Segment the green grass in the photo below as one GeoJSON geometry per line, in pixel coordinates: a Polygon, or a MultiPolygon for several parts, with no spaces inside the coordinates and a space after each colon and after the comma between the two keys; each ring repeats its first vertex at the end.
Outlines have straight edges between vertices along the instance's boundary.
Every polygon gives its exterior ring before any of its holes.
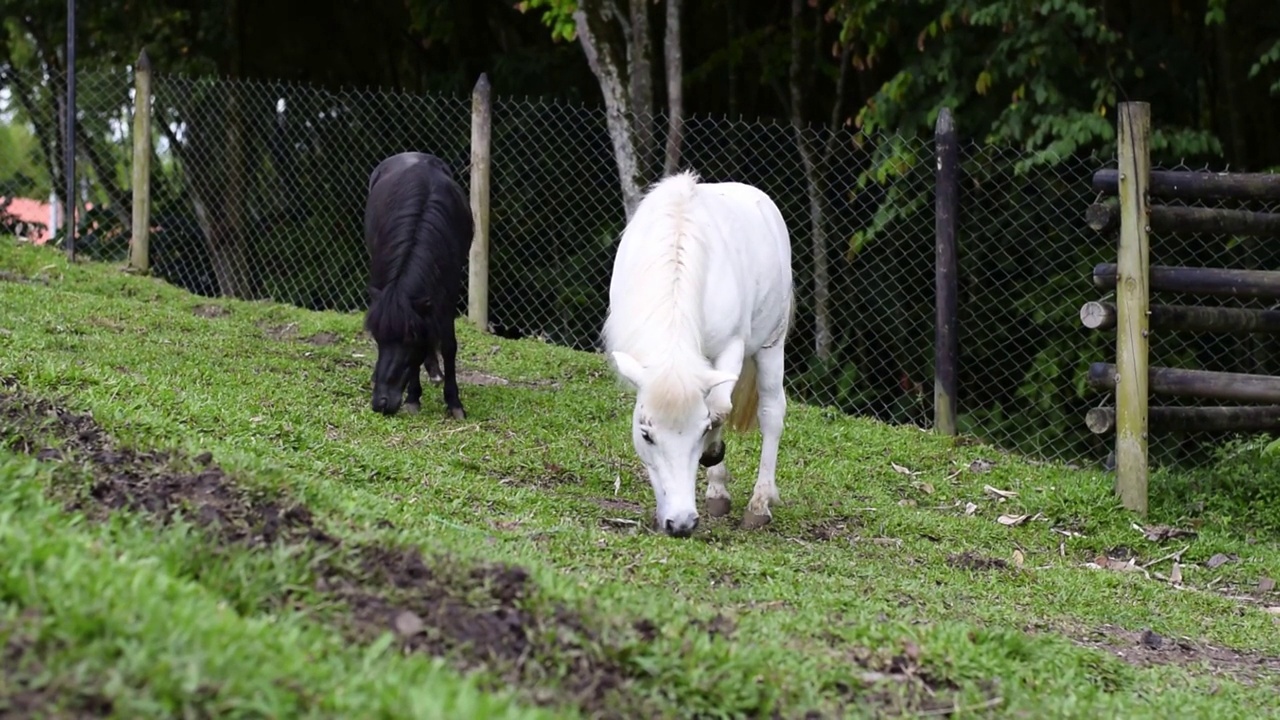
{"type": "Polygon", "coordinates": [[[63,508],[57,478],[68,469],[6,453],[0,461],[0,637],[23,664],[0,680],[0,701],[106,705],[121,717],[172,717],[187,713],[234,717],[532,717],[575,713],[565,678],[583,657],[621,667],[627,681],[603,700],[575,708],[585,714],[801,718],[808,709],[841,716],[961,707],[955,717],[1273,717],[1280,626],[1268,610],[1280,597],[1252,590],[1261,578],[1280,578],[1280,466],[1251,445],[1229,449],[1214,469],[1153,476],[1151,523],[1196,529],[1196,537],[1149,542],[1114,500],[1110,475],[1030,462],[984,447],[792,403],[788,413],[778,480],[784,502],[766,530],[743,532],[736,523],[754,480],[759,434],[728,437],[734,513],[681,542],[644,529],[653,500],[628,439],[630,398],[609,375],[601,357],[538,343],[482,336],[459,321],[461,367],[508,383],[462,385],[468,420],[447,421],[437,387],[427,387],[422,415],[382,418],[368,410],[367,390],[375,349],[360,333],[361,317],[198,297],[108,266],[68,265],[55,251],[3,242],[0,252],[0,373],[31,393],[92,416],[112,435],[137,448],[209,452],[247,488],[268,490],[304,504],[343,541],[411,545],[458,564],[508,562],[529,569],[536,592],[527,609],[547,617],[558,603],[574,609],[592,629],[580,656],[561,649],[538,659],[540,675],[514,680],[496,667],[464,673],[461,665],[347,633],[341,607],[309,589],[318,570],[314,553],[283,545],[212,550],[201,530],[128,511],[97,519],[63,508]],[[1181,589],[1165,581],[1171,560],[1134,573],[1085,567],[1099,554],[1133,554],[1144,564],[1183,548],[1181,589]],[[1147,628],[1166,639],[1158,651],[1137,647],[1133,636],[1147,628]],[[1034,518],[1011,528],[996,518],[1024,514],[1034,518]],[[1018,494],[1004,501],[984,491],[986,485],[1018,494]],[[1211,569],[1205,562],[1218,553],[1232,560],[1211,569]],[[652,621],[657,631],[635,632],[638,620],[652,621]]]}

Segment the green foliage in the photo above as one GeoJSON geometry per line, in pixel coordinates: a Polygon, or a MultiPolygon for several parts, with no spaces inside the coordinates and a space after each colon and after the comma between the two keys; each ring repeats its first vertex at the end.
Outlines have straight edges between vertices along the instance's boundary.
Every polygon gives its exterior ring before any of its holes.
{"type": "Polygon", "coordinates": [[[533,10],[542,10],[541,20],[544,25],[551,29],[552,40],[571,42],[576,39],[576,24],[573,15],[577,8],[577,0],[524,0],[516,5],[517,9],[523,13],[533,10]]]}
{"type": "MultiPolygon", "coordinates": [[[[1120,91],[1133,96],[1147,86],[1157,87],[1172,70],[1164,68],[1156,55],[1139,55],[1132,37],[1141,33],[1123,34],[1106,24],[1100,3],[1089,0],[1059,0],[1032,5],[1016,0],[935,0],[907,5],[882,1],[840,3],[844,40],[864,49],[853,62],[872,66],[886,53],[903,57],[901,65],[858,113],[854,122],[868,136],[889,129],[910,133],[929,131],[938,107],[951,106],[967,133],[988,143],[1021,148],[1032,154],[1015,168],[1021,173],[1040,165],[1052,166],[1073,155],[1109,152],[1115,137],[1111,118],[1120,91]]],[[[1166,157],[1202,157],[1222,151],[1216,138],[1199,128],[1163,127],[1157,149],[1166,157]]]]}
{"type": "MultiPolygon", "coordinates": [[[[51,181],[36,138],[28,125],[16,119],[0,126],[0,197],[18,196],[43,199],[48,197],[51,189],[51,181]]],[[[8,111],[10,108],[0,108],[0,111],[8,111]]]]}
{"type": "MultiPolygon", "coordinates": [[[[1250,79],[1256,77],[1263,72],[1264,68],[1280,65],[1280,38],[1262,54],[1257,62],[1250,67],[1249,74],[1250,79]]],[[[1269,90],[1274,95],[1280,95],[1280,75],[1271,84],[1269,90]]]]}

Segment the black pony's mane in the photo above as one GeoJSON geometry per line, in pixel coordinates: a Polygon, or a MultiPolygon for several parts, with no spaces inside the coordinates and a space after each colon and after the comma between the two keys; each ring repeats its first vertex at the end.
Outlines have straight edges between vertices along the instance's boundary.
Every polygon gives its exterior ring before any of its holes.
{"type": "Polygon", "coordinates": [[[388,158],[371,175],[366,213],[366,238],[371,256],[370,305],[365,320],[366,330],[378,341],[414,342],[431,336],[431,319],[446,311],[451,320],[461,278],[459,272],[474,230],[469,205],[446,163],[430,155],[409,153],[388,158]]]}

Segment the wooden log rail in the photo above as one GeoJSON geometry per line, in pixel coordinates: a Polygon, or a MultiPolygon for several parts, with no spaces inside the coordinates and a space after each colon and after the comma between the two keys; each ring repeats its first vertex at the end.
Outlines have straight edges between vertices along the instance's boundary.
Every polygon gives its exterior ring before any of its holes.
{"type": "MultiPolygon", "coordinates": [[[[1148,388],[1151,393],[1159,395],[1257,403],[1280,404],[1280,377],[1263,375],[1180,369],[1163,367],[1151,367],[1148,371],[1148,388]]],[[[1115,364],[1096,362],[1090,365],[1087,381],[1092,388],[1099,390],[1113,390],[1116,386],[1117,371],[1115,364]]]]}
{"type": "MultiPolygon", "coordinates": [[[[1149,266],[1149,290],[1196,294],[1213,296],[1280,300],[1280,271],[1272,271],[1166,266],[1149,266]]],[[[1096,265],[1093,271],[1093,285],[1100,289],[1112,289],[1116,287],[1117,265],[1112,262],[1096,265]]]]}
{"type": "MultiPolygon", "coordinates": [[[[1280,405],[1259,406],[1185,407],[1152,407],[1147,411],[1150,431],[1173,432],[1263,432],[1280,430],[1280,405]]],[[[1085,416],[1086,425],[1092,433],[1100,435],[1113,432],[1115,428],[1115,409],[1107,407],[1090,409],[1085,416]]]]}
{"type": "MultiPolygon", "coordinates": [[[[1224,173],[1154,170],[1149,172],[1148,190],[1151,197],[1186,199],[1220,199],[1247,201],[1280,202],[1280,174],[1262,173],[1224,173]]],[[[1100,169],[1092,177],[1092,189],[1096,192],[1113,195],[1117,194],[1119,186],[1119,171],[1115,169],[1100,169]]]]}
{"type": "MultiPolygon", "coordinates": [[[[1149,209],[1150,231],[1165,234],[1222,234],[1253,237],[1271,237],[1280,236],[1280,213],[1258,212],[1243,210],[1151,205],[1149,209]]],[[[1101,233],[1110,232],[1119,227],[1120,213],[1118,206],[1113,200],[1091,204],[1086,211],[1086,222],[1091,229],[1101,233]]]]}
{"type": "MultiPolygon", "coordinates": [[[[1150,305],[1149,325],[1151,329],[1185,332],[1242,334],[1261,333],[1280,334],[1280,310],[1244,309],[1240,308],[1163,305],[1150,305]]],[[[1091,301],[1081,306],[1080,315],[1081,323],[1085,328],[1104,331],[1113,329],[1116,325],[1118,312],[1114,303],[1091,301]]]]}

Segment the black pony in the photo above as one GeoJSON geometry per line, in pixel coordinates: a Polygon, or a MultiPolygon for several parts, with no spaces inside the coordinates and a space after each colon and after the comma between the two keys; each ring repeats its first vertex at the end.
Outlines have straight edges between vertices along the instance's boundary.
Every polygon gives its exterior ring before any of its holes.
{"type": "Polygon", "coordinates": [[[364,326],[377,343],[377,358],[373,378],[372,406],[375,412],[394,416],[403,401],[406,412],[419,412],[422,389],[419,369],[425,363],[431,382],[441,381],[437,352],[443,357],[444,400],[450,415],[457,420],[465,417],[455,377],[457,343],[454,324],[464,265],[474,227],[468,202],[447,164],[436,156],[408,151],[385,159],[371,172],[365,214],[365,242],[371,261],[369,289],[370,301],[364,326]]]}

